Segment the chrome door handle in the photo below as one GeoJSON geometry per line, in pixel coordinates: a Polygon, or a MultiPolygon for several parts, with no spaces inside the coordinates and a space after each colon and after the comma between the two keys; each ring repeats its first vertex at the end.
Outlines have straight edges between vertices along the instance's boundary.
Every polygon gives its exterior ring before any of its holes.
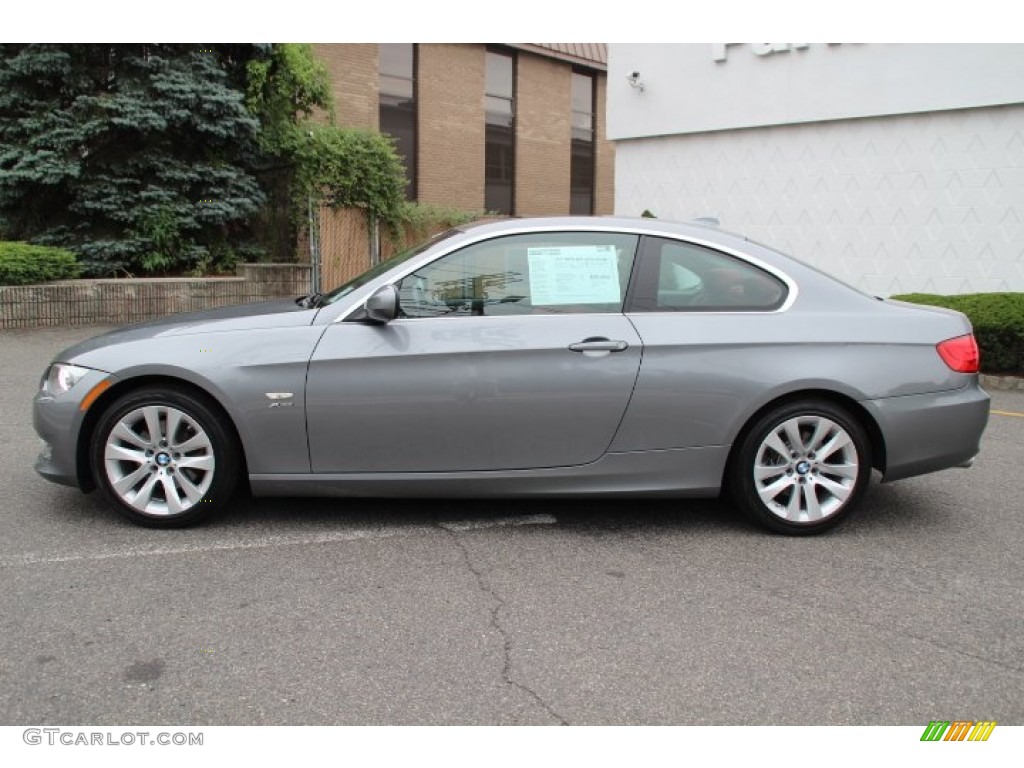
{"type": "Polygon", "coordinates": [[[570,344],[569,349],[576,352],[618,352],[626,350],[629,346],[626,341],[616,340],[611,340],[604,338],[590,338],[577,343],[570,344]]]}

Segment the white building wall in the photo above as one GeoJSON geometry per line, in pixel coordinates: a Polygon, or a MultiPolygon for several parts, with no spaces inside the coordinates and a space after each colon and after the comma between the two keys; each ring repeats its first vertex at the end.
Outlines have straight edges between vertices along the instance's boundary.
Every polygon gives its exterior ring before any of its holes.
{"type": "Polygon", "coordinates": [[[647,208],[658,217],[683,220],[703,216],[717,216],[724,227],[785,251],[876,295],[918,291],[947,294],[992,291],[1024,291],[1024,105],[793,125],[619,141],[616,156],[616,214],[637,216],[647,208]]]}
{"type": "MultiPolygon", "coordinates": [[[[909,77],[923,84],[952,55],[970,64],[978,50],[864,46],[846,49],[818,46],[759,59],[744,48],[729,49],[729,62],[714,62],[706,46],[610,46],[608,125],[617,124],[615,212],[635,216],[647,209],[662,218],[718,217],[723,227],[776,247],[877,295],[917,291],[951,293],[1024,290],[1024,102],[969,106],[970,76],[960,76],[955,91],[962,108],[933,105],[932,110],[899,115],[899,91],[912,102],[924,98],[908,92],[909,77]],[[762,77],[773,67],[777,76],[759,81],[779,99],[789,99],[791,111],[801,103],[818,103],[817,110],[835,110],[848,99],[863,114],[875,106],[867,95],[852,96],[853,82],[882,87],[886,77],[904,87],[887,87],[886,113],[838,119],[802,113],[771,125],[751,122],[760,113],[742,105],[753,76],[762,77]],[[856,60],[858,77],[837,90],[805,83],[795,88],[795,77],[811,67],[852,66],[856,60]],[[698,127],[704,105],[727,127],[715,131],[698,127]],[[644,92],[630,87],[625,76],[635,67],[649,84],[644,92]],[[719,78],[716,88],[693,98],[704,76],[719,78]],[[687,93],[669,92],[670,74],[687,93]]],[[[994,58],[1019,57],[1024,47],[997,48],[994,58]]],[[[932,84],[926,98],[935,102],[942,96],[932,84]]],[[[981,83],[991,80],[976,67],[969,68],[981,83]]],[[[1008,85],[999,98],[1016,98],[1008,85]]],[[[989,99],[991,85],[976,91],[989,99]]],[[[1013,74],[1017,89],[1024,81],[1013,74]]]]}
{"type": "Polygon", "coordinates": [[[1024,44],[771,44],[609,44],[608,87],[609,110],[607,127],[610,139],[691,133],[728,129],[915,113],[1024,103],[1024,44]],[[626,77],[636,71],[635,87],[626,77]]]}

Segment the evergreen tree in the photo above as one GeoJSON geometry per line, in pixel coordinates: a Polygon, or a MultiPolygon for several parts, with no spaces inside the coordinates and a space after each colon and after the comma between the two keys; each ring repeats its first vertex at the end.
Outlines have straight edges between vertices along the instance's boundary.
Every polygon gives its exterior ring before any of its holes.
{"type": "Polygon", "coordinates": [[[246,61],[268,56],[267,49],[255,46],[35,44],[0,46],[0,236],[72,249],[89,275],[107,275],[125,271],[174,272],[227,264],[246,239],[248,224],[265,199],[252,170],[262,162],[257,140],[259,123],[245,107],[246,61]]]}

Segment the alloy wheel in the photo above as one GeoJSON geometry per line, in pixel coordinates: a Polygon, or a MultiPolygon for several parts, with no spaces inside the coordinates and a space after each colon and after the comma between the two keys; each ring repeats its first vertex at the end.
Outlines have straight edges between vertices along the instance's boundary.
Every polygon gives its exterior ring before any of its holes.
{"type": "Polygon", "coordinates": [[[111,488],[126,505],[147,515],[170,516],[182,514],[202,501],[213,483],[216,467],[214,447],[210,437],[199,423],[186,412],[167,405],[148,405],[132,410],[118,420],[108,434],[104,448],[104,468],[111,488]]]}
{"type": "Polygon", "coordinates": [[[754,487],[765,508],[780,519],[793,523],[805,523],[823,520],[837,514],[853,496],[862,469],[854,440],[844,428],[832,420],[819,415],[803,415],[787,419],[769,431],[758,447],[753,466],[754,487]]]}

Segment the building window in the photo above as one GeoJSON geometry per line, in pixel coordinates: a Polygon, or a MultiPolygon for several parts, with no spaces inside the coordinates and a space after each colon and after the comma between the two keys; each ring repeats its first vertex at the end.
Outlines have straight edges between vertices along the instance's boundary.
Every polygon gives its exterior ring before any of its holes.
{"type": "Polygon", "coordinates": [[[514,122],[515,60],[513,56],[504,52],[486,51],[485,112],[485,209],[505,215],[512,215],[514,207],[514,122]]]}
{"type": "Polygon", "coordinates": [[[570,213],[574,215],[591,215],[594,211],[595,172],[595,134],[594,103],[595,78],[591,75],[573,71],[572,78],[571,155],[570,178],[570,213]]]}
{"type": "Polygon", "coordinates": [[[397,150],[406,168],[406,199],[415,200],[417,192],[417,162],[416,51],[415,44],[382,44],[378,45],[379,65],[379,130],[393,137],[396,141],[397,150]]]}

